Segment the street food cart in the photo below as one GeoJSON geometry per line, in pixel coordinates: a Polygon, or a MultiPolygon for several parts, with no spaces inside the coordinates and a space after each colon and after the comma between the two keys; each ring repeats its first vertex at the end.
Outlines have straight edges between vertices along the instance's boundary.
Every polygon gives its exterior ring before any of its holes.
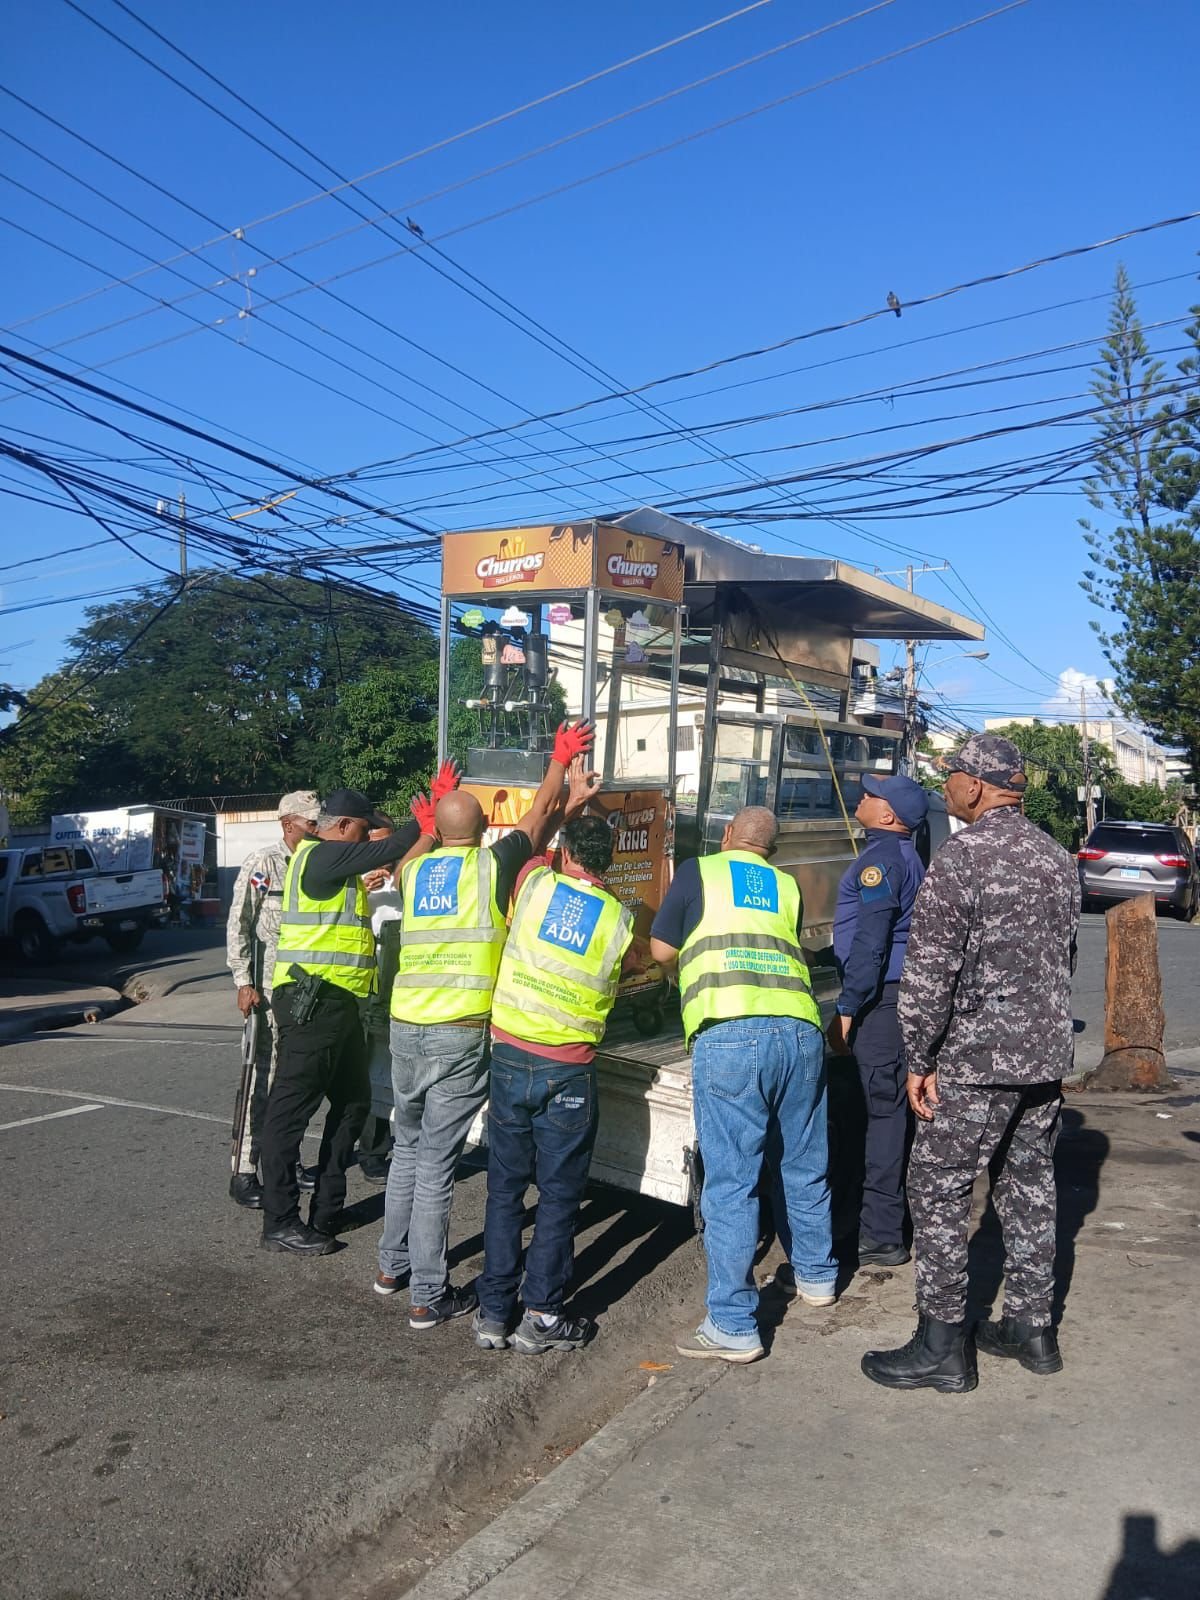
{"type": "Polygon", "coordinates": [[[596,804],[616,833],[610,888],[634,911],[639,970],[626,979],[597,1058],[602,1116],[592,1175],[679,1204],[692,1200],[695,1147],[689,1061],[666,984],[644,945],[676,860],[715,850],[732,815],[744,805],[766,805],[781,821],[775,864],[794,874],[805,898],[805,943],[812,958],[829,947],[838,879],[856,852],[859,829],[852,819],[864,775],[895,772],[902,731],[871,724],[855,716],[854,643],[868,639],[979,640],[984,631],[978,623],[837,560],[770,554],[645,507],[609,518],[444,535],[439,703],[440,756],[455,753],[495,832],[513,826],[544,775],[558,721],[583,716],[597,725],[593,761],[602,781],[596,804]]]}

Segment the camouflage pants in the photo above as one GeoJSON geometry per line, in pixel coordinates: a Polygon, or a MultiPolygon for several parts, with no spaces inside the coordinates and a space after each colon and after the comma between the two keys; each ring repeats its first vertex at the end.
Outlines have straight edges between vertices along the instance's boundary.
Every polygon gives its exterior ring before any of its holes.
{"type": "Polygon", "coordinates": [[[1040,1327],[1050,1323],[1055,1249],[1056,1200],[1053,1158],[1062,1100],[1058,1082],[1019,1088],[944,1083],[938,1078],[939,1105],[933,1122],[918,1121],[908,1172],[907,1195],[913,1221],[918,1309],[944,1322],[959,1322],[965,1317],[968,1279],[968,1230],[972,1188],[979,1173],[990,1164],[993,1176],[992,1200],[1002,1228],[1006,1252],[1005,1313],[1040,1327]]]}

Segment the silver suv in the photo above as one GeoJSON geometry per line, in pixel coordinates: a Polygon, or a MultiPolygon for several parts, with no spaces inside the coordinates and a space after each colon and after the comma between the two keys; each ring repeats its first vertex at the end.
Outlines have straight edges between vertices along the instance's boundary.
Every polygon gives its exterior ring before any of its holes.
{"type": "Polygon", "coordinates": [[[1110,821],[1094,827],[1077,856],[1084,909],[1103,909],[1106,904],[1141,893],[1152,893],[1157,903],[1168,907],[1174,916],[1188,921],[1200,905],[1200,881],[1194,849],[1184,829],[1168,824],[1110,821]]]}

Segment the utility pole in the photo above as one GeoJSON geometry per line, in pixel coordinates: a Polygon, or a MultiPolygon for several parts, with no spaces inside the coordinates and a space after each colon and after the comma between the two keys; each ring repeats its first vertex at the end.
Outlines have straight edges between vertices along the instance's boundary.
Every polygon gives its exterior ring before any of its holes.
{"type": "Polygon", "coordinates": [[[1085,685],[1080,685],[1080,726],[1082,749],[1086,837],[1090,835],[1096,824],[1094,800],[1092,790],[1089,735],[1087,718],[1085,685]]]}
{"type": "MultiPolygon", "coordinates": [[[[905,640],[906,663],[904,678],[904,737],[902,749],[902,770],[910,776],[915,774],[917,746],[916,718],[917,696],[916,642],[910,638],[905,640]]],[[[914,570],[911,564],[906,567],[906,587],[911,594],[914,590],[914,570]]]]}
{"type": "Polygon", "coordinates": [[[186,498],[184,492],[181,488],[178,497],[179,535],[179,560],[181,581],[186,582],[187,578],[187,541],[186,498]]]}
{"type": "MultiPolygon", "coordinates": [[[[900,756],[901,770],[910,775],[915,775],[917,750],[917,712],[918,708],[917,685],[916,640],[905,639],[906,663],[904,678],[904,728],[900,756]]],[[[949,563],[933,565],[925,561],[918,570],[909,564],[903,571],[908,592],[914,593],[914,575],[949,570],[949,563]]],[[[900,571],[890,572],[876,570],[876,576],[887,578],[901,575],[900,571]]]]}

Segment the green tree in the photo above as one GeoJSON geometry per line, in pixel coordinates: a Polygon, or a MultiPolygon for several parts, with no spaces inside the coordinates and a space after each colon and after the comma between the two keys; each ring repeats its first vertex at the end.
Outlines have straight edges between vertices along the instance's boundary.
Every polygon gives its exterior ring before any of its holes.
{"type": "Polygon", "coordinates": [[[366,794],[398,821],[407,814],[409,802],[416,793],[428,788],[436,755],[437,733],[437,662],[431,659],[406,669],[385,666],[372,666],[357,683],[347,686],[340,695],[341,782],[366,794]]]}
{"type": "Polygon", "coordinates": [[[1120,820],[1168,823],[1175,820],[1184,804],[1182,786],[1172,785],[1164,789],[1153,783],[1133,784],[1118,778],[1106,788],[1104,795],[1104,816],[1120,820]]]}
{"type": "Polygon", "coordinates": [[[1200,369],[1200,307],[1194,308],[1197,320],[1189,330],[1195,349],[1182,364],[1179,383],[1164,384],[1164,368],[1150,356],[1124,266],[1118,270],[1109,328],[1092,384],[1101,417],[1092,477],[1084,488],[1095,511],[1113,520],[1102,527],[1086,520],[1081,523],[1091,562],[1081,581],[1086,595],[1114,621],[1092,623],[1115,674],[1115,699],[1165,743],[1183,746],[1194,767],[1200,759],[1200,615],[1196,581],[1200,566],[1200,514],[1196,503],[1200,482],[1200,415],[1192,386],[1200,369]]]}
{"type": "Polygon", "coordinates": [[[5,744],[0,779],[20,799],[21,814],[135,801],[193,794],[266,792],[298,787],[326,789],[345,782],[346,755],[362,756],[364,731],[356,729],[349,752],[341,701],[373,669],[387,668],[401,678],[427,670],[437,654],[432,632],[394,607],[300,578],[251,579],[204,572],[171,604],[175,584],[150,585],[128,602],[90,609],[87,624],[72,638],[75,662],[35,688],[5,744]],[[36,707],[57,701],[71,681],[85,685],[80,701],[38,716],[36,707]]]}
{"type": "Polygon", "coordinates": [[[86,789],[93,776],[98,778],[107,727],[99,711],[70,671],[47,675],[24,699],[16,718],[4,731],[7,736],[0,746],[0,790],[5,794],[11,820],[17,824],[35,826],[86,789]]]}

